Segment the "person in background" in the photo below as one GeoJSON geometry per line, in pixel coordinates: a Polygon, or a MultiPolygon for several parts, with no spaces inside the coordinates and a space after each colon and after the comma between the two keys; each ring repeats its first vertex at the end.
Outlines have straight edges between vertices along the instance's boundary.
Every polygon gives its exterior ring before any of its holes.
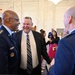
{"type": "MultiPolygon", "coordinates": [[[[41,29],[40,32],[41,33],[43,37],[44,45],[46,47],[46,42],[45,38],[46,34],[45,30],[41,29]]],[[[46,50],[47,50],[48,49],[46,49],[46,50]]]]}
{"type": "Polygon", "coordinates": [[[64,16],[64,20],[65,30],[69,32],[69,35],[66,36],[59,41],[58,48],[56,54],[55,59],[53,59],[53,62],[52,60],[51,65],[53,65],[50,70],[49,73],[49,75],[75,75],[75,39],[74,41],[75,37],[75,6],[74,6],[70,8],[65,12],[64,16]]]}
{"type": "Polygon", "coordinates": [[[69,33],[65,28],[63,32],[64,37],[68,35],[69,33]]]}
{"type": "MultiPolygon", "coordinates": [[[[40,31],[41,35],[42,33],[44,44],[45,49],[47,52],[46,44],[45,35],[46,37],[46,33],[42,28],[40,31]]],[[[42,54],[41,56],[41,62],[43,59],[42,54]]]]}
{"type": "Polygon", "coordinates": [[[31,28],[33,29],[31,30],[36,31],[37,27],[35,26],[31,28]]]}
{"type": "Polygon", "coordinates": [[[17,46],[15,42],[16,41],[12,39],[12,31],[18,30],[17,29],[19,24],[20,24],[18,15],[13,11],[11,10],[7,10],[3,12],[2,16],[3,24],[0,30],[0,75],[12,75],[10,74],[16,75],[17,74],[18,66],[18,59],[19,59],[18,55],[18,51],[17,46]]]}
{"type": "Polygon", "coordinates": [[[48,33],[48,35],[49,41],[48,39],[47,44],[51,45],[50,44],[50,38],[52,41],[53,37],[53,31],[55,31],[52,27],[51,32],[48,33]]]}
{"type": "Polygon", "coordinates": [[[2,18],[0,16],[0,29],[2,25],[2,18]]]}
{"type": "Polygon", "coordinates": [[[52,32],[53,38],[50,38],[50,41],[49,50],[48,54],[51,59],[55,58],[56,51],[58,46],[58,43],[60,39],[57,35],[57,32],[55,30],[52,32]]]}
{"type": "Polygon", "coordinates": [[[63,31],[62,33],[61,31],[59,35],[59,36],[61,40],[64,36],[63,31]]]}
{"type": "Polygon", "coordinates": [[[32,18],[30,17],[25,17],[23,20],[23,30],[16,33],[15,38],[18,45],[19,51],[20,60],[18,61],[20,61],[19,66],[20,67],[19,70],[19,74],[22,75],[41,75],[41,55],[42,55],[44,59],[48,62],[49,65],[51,61],[50,58],[49,58],[44,45],[43,38],[41,34],[35,31],[31,31],[33,30],[31,29],[33,24],[32,22],[32,18]],[[31,65],[30,66],[28,69],[28,65],[31,65]],[[28,58],[30,63],[30,64],[28,62],[28,58]],[[29,35],[29,39],[28,37],[29,35]]]}
{"type": "Polygon", "coordinates": [[[48,33],[48,38],[51,38],[52,40],[53,36],[53,31],[55,31],[52,27],[51,32],[48,33]]]}

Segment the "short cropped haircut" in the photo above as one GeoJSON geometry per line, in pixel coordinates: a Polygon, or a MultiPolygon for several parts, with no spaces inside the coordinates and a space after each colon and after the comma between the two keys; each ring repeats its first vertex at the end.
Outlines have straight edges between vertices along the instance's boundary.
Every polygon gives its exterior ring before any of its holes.
{"type": "Polygon", "coordinates": [[[26,17],[23,19],[28,19],[32,20],[32,18],[30,17],[26,17]]]}
{"type": "Polygon", "coordinates": [[[24,19],[28,19],[31,20],[32,25],[33,25],[32,18],[30,17],[24,17],[24,19]]]}

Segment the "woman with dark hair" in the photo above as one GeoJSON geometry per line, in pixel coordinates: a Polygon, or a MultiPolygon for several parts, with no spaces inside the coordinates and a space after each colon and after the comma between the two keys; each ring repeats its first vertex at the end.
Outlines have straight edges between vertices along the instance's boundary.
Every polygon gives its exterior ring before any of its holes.
{"type": "Polygon", "coordinates": [[[51,33],[53,34],[53,38],[51,39],[50,37],[50,43],[49,50],[48,54],[51,59],[53,59],[55,56],[58,45],[59,40],[60,40],[58,36],[57,37],[57,33],[58,32],[54,31],[51,33]]]}

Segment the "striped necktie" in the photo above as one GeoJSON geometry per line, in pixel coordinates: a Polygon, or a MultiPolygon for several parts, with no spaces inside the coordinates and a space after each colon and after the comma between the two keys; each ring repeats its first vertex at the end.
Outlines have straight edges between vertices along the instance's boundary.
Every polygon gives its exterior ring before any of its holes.
{"type": "Polygon", "coordinates": [[[31,74],[32,70],[33,70],[32,65],[32,56],[30,44],[29,37],[29,35],[27,35],[27,73],[30,74],[31,74]]]}

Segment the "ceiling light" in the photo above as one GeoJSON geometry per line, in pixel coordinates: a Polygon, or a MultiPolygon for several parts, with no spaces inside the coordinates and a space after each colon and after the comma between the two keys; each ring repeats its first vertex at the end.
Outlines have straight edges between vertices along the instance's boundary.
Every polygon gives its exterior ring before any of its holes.
{"type": "Polygon", "coordinates": [[[57,4],[61,1],[63,0],[49,0],[47,1],[51,1],[55,4],[57,4]]]}

